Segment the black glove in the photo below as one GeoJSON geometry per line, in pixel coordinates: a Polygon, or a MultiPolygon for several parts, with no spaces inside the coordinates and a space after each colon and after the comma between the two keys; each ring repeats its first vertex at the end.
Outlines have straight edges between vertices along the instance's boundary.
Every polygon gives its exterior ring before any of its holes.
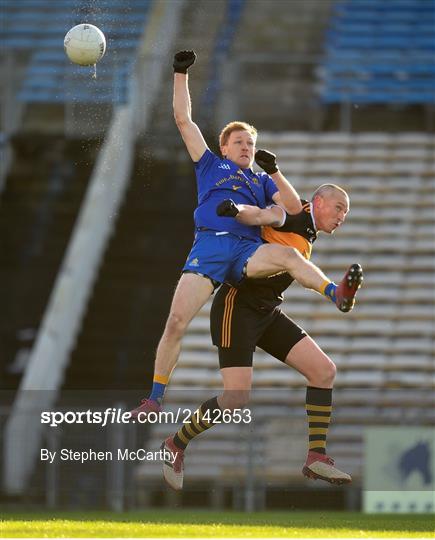
{"type": "Polygon", "coordinates": [[[192,50],[184,50],[177,52],[174,56],[173,67],[175,73],[182,73],[186,74],[189,67],[193,65],[196,59],[196,53],[192,50]]]}
{"type": "Polygon", "coordinates": [[[236,217],[239,212],[239,211],[236,205],[232,199],[227,199],[223,201],[217,206],[216,211],[217,215],[223,217],[236,217]]]}
{"type": "Polygon", "coordinates": [[[272,174],[278,171],[278,167],[276,163],[276,155],[266,150],[260,149],[255,152],[255,160],[258,165],[268,174],[272,174]]]}

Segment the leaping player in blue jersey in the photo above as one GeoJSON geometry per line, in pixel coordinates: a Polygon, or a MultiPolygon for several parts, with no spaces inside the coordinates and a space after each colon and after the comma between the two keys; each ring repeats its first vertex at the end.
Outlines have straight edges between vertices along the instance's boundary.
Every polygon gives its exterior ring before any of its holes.
{"type": "MultiPolygon", "coordinates": [[[[362,283],[362,271],[359,265],[352,265],[338,286],[329,280],[320,269],[307,260],[294,248],[276,244],[263,244],[260,235],[260,227],[250,226],[216,214],[216,207],[225,200],[230,198],[237,204],[253,205],[263,209],[272,204],[280,205],[290,214],[296,213],[295,200],[299,200],[297,194],[277,167],[275,155],[265,150],[256,150],[257,130],[246,122],[232,122],[224,127],[219,137],[221,158],[210,151],[199,128],[192,120],[191,103],[188,85],[188,68],[194,64],[196,57],[195,51],[180,51],[174,55],[174,87],[173,104],[175,121],[195,167],[198,192],[198,206],[194,214],[196,232],[193,247],[188,256],[175,292],[165,328],[157,349],[152,392],[150,396],[131,412],[133,418],[142,412],[159,411],[167,383],[179,356],[181,341],[190,322],[220,284],[227,282],[236,287],[244,278],[260,278],[286,271],[303,286],[318,292],[334,302],[341,311],[347,312],[353,308],[356,293],[362,283]],[[265,172],[253,173],[254,156],[257,163],[265,172]]],[[[346,208],[336,207],[335,226],[341,225],[346,213],[346,208]]]]}

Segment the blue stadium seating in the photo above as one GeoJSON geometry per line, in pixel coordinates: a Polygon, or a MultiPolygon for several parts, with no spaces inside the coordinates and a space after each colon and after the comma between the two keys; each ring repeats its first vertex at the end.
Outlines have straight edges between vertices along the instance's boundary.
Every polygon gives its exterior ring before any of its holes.
{"type": "Polygon", "coordinates": [[[342,0],[336,3],[325,39],[325,56],[319,72],[322,83],[321,90],[321,100],[327,104],[346,102],[365,104],[435,104],[435,0],[396,0],[392,1],[378,0],[342,0]]]}
{"type": "Polygon", "coordinates": [[[63,0],[57,3],[50,0],[2,0],[2,23],[0,29],[0,41],[4,51],[28,51],[31,55],[24,82],[18,97],[21,101],[41,103],[125,103],[128,99],[128,84],[140,38],[142,34],[152,0],[100,0],[95,5],[86,0],[63,0]],[[73,25],[86,22],[97,25],[105,34],[107,41],[107,51],[97,68],[97,79],[92,79],[92,68],[75,66],[68,59],[63,50],[63,37],[73,25]]]}

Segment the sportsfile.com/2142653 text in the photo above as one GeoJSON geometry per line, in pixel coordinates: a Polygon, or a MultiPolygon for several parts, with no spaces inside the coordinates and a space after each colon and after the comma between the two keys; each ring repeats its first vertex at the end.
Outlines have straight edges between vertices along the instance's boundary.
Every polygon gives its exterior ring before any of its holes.
{"type": "MultiPolygon", "coordinates": [[[[57,427],[63,424],[94,424],[104,427],[109,424],[125,424],[144,423],[157,424],[187,422],[194,412],[186,408],[169,411],[149,412],[140,412],[135,420],[131,417],[131,413],[118,408],[111,407],[101,411],[93,411],[89,409],[85,411],[42,411],[40,417],[40,422],[51,427],[57,427]]],[[[250,424],[252,420],[252,411],[248,408],[244,409],[218,409],[211,411],[207,411],[203,417],[204,421],[210,421],[213,416],[213,423],[221,423],[225,424],[234,423],[250,424]]]]}

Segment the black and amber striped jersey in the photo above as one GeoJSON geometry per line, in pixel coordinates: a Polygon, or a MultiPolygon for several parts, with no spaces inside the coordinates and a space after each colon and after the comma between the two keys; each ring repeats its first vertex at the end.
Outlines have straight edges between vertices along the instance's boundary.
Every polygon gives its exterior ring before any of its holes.
{"type": "Polygon", "coordinates": [[[287,214],[284,224],[280,227],[274,228],[268,226],[262,228],[262,238],[269,243],[274,243],[293,247],[299,251],[306,259],[310,259],[311,255],[312,245],[317,237],[317,233],[311,213],[311,205],[308,201],[302,200],[301,201],[303,207],[301,212],[294,215],[287,214]]]}
{"type": "MultiPolygon", "coordinates": [[[[318,236],[311,213],[311,204],[305,200],[301,200],[303,208],[301,212],[295,215],[286,214],[286,219],[283,225],[277,228],[263,227],[262,235],[263,241],[294,247],[307,259],[311,258],[312,245],[318,236]]],[[[283,301],[283,293],[294,280],[287,272],[265,278],[245,279],[238,288],[237,301],[255,309],[266,310],[273,309],[283,301]]],[[[225,296],[231,286],[224,284],[215,295],[218,302],[220,295],[225,296]]]]}

